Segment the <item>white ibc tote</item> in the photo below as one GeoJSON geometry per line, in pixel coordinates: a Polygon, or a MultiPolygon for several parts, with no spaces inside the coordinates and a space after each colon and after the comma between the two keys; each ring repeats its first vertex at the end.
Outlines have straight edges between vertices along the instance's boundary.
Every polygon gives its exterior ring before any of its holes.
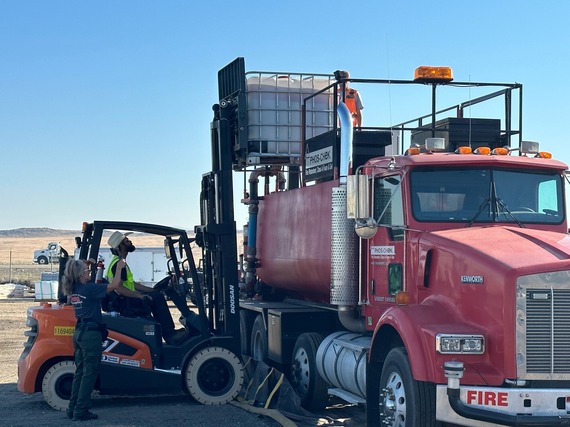
{"type": "MultiPolygon", "coordinates": [[[[248,73],[247,82],[248,138],[250,145],[250,151],[260,156],[287,157],[300,157],[302,129],[302,103],[305,98],[332,84],[334,80],[332,76],[321,76],[285,73],[269,74],[261,73],[248,73]]],[[[310,138],[332,129],[333,125],[332,111],[333,109],[332,88],[312,98],[307,102],[306,125],[306,137],[310,138]]]]}

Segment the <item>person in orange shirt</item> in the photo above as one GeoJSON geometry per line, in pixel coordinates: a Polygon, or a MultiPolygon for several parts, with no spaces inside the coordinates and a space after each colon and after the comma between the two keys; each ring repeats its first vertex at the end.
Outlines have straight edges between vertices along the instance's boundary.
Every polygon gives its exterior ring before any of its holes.
{"type": "MultiPolygon", "coordinates": [[[[348,108],[351,113],[353,120],[353,126],[360,128],[362,125],[362,112],[363,106],[360,94],[356,89],[349,87],[349,82],[345,81],[344,87],[345,91],[344,102],[348,108]]],[[[350,73],[347,71],[342,71],[339,70],[335,71],[335,77],[338,81],[345,80],[350,78],[350,73]]],[[[342,93],[342,89],[343,85],[339,85],[339,101],[343,100],[342,93]]]]}

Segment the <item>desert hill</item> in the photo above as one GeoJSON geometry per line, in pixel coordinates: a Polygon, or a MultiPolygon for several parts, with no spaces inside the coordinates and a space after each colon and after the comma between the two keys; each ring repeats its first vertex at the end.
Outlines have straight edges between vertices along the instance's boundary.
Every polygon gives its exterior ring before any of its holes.
{"type": "Polygon", "coordinates": [[[79,231],[73,230],[62,230],[43,227],[37,228],[20,228],[8,230],[0,230],[0,238],[29,238],[36,237],[40,238],[43,237],[62,236],[69,235],[74,236],[79,233],[79,231]]]}

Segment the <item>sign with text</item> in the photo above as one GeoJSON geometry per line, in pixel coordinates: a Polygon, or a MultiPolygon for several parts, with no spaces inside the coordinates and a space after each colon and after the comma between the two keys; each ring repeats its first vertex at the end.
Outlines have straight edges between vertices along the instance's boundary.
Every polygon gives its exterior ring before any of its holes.
{"type": "Polygon", "coordinates": [[[306,181],[321,180],[329,180],[334,178],[334,168],[338,166],[338,159],[337,150],[335,150],[336,140],[335,131],[325,133],[313,138],[308,139],[305,144],[304,172],[306,181]]]}

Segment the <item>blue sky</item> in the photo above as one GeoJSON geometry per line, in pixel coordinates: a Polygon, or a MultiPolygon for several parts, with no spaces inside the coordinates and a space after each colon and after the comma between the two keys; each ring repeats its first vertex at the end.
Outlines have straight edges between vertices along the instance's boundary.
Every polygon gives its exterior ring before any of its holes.
{"type": "MultiPolygon", "coordinates": [[[[158,223],[192,229],[199,221],[198,201],[201,175],[209,170],[211,105],[217,102],[217,71],[238,56],[245,57],[247,70],[329,73],[337,69],[350,69],[353,78],[379,78],[410,79],[418,65],[450,65],[457,81],[519,82],[524,85],[523,139],[540,141],[542,149],[553,152],[555,158],[570,163],[566,114],[570,97],[568,78],[570,1],[516,1],[438,2],[363,0],[358,2],[322,1],[143,1],[0,0],[0,198],[2,202],[0,230],[27,227],[78,229],[85,220],[110,219],[158,223]]],[[[363,92],[365,125],[374,125],[376,116],[391,114],[396,107],[417,106],[417,99],[376,99],[363,92]]],[[[236,212],[238,227],[245,221],[245,211],[236,212]]]]}

